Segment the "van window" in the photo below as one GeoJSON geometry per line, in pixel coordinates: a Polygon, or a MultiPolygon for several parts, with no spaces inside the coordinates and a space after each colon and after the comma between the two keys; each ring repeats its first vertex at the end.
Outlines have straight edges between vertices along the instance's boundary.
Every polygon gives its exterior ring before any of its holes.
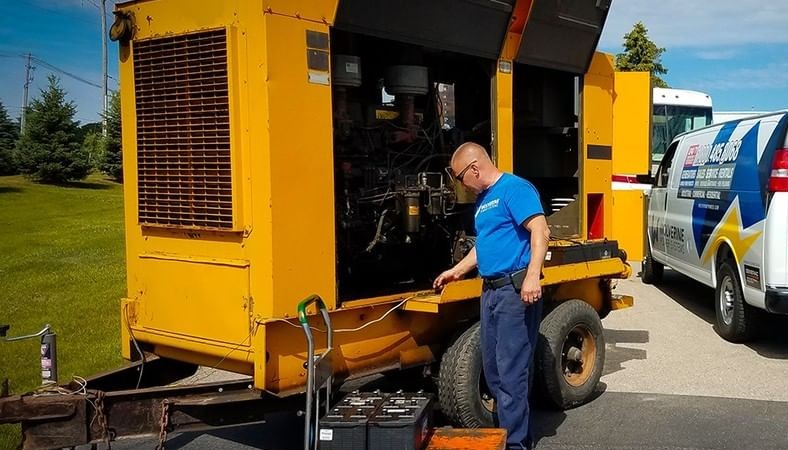
{"type": "Polygon", "coordinates": [[[667,149],[656,174],[655,187],[662,188],[666,188],[668,184],[669,174],[678,144],[678,141],[671,143],[671,146],[667,149]]]}

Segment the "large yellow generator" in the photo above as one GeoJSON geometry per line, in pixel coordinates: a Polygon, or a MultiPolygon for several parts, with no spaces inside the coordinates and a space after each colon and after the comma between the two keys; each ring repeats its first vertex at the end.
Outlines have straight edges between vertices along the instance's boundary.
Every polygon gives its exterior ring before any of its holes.
{"type": "MultiPolygon", "coordinates": [[[[529,178],[540,190],[559,247],[581,239],[601,239],[610,234],[612,211],[610,181],[615,108],[621,97],[643,98],[646,112],[649,97],[647,74],[614,74],[610,57],[593,52],[607,12],[607,2],[495,1],[388,2],[363,0],[325,1],[228,1],[207,3],[198,8],[186,0],[150,0],[118,5],[125,187],[128,296],[122,303],[124,358],[134,358],[134,342],[160,356],[253,375],[255,388],[282,395],[304,390],[306,345],[295,318],[298,303],[312,293],[322,296],[336,330],[334,368],[336,378],[436,362],[456,335],[473,324],[478,313],[479,279],[458,282],[437,293],[429,290],[432,279],[473,247],[473,198],[458,187],[444,169],[454,147],[470,139],[487,147],[501,168],[529,178]],[[616,76],[640,77],[641,84],[627,92],[616,91],[616,76]]],[[[596,258],[546,267],[544,280],[551,302],[579,298],[601,312],[615,307],[607,279],[629,275],[617,252],[596,258]]],[[[594,385],[601,369],[590,361],[576,370],[595,370],[594,385]]]]}
{"type": "MultiPolygon", "coordinates": [[[[484,391],[478,343],[480,278],[451,283],[438,293],[430,287],[434,277],[464,256],[474,246],[474,199],[445,170],[455,147],[472,140],[487,148],[499,167],[529,179],[539,189],[553,236],[544,271],[546,309],[536,358],[538,390],[560,408],[588,401],[601,375],[605,349],[600,316],[632,304],[632,298],[613,294],[611,280],[631,275],[617,242],[604,240],[612,231],[611,171],[616,139],[643,133],[637,122],[649,113],[649,74],[615,74],[611,56],[594,52],[611,1],[501,0],[256,0],[193,2],[186,0],[140,0],[118,4],[111,37],[119,42],[128,292],[121,305],[123,357],[134,361],[145,355],[250,375],[254,391],[283,397],[304,391],[312,358],[297,316],[300,301],[315,294],[321,298],[334,331],[330,374],[335,380],[419,365],[438,370],[438,390],[444,412],[461,425],[472,427],[492,424],[492,402],[484,391]]],[[[328,348],[323,320],[310,306],[308,321],[318,355],[328,348]]]]}

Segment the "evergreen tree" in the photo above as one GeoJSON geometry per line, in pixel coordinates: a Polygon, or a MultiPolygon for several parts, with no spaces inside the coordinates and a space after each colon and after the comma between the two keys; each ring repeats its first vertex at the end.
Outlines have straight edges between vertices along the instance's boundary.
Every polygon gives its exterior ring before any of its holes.
{"type": "Polygon", "coordinates": [[[109,107],[107,114],[107,134],[106,143],[103,161],[101,165],[101,171],[117,181],[122,182],[123,178],[122,161],[121,121],[120,96],[116,93],[111,96],[109,107]]]}
{"type": "Polygon", "coordinates": [[[79,125],[74,119],[76,108],[73,102],[66,100],[66,92],[60,87],[58,77],[50,74],[48,87],[40,92],[40,97],[33,100],[27,112],[25,127],[16,147],[18,167],[21,172],[39,181],[56,183],[83,179],[90,173],[89,155],[81,148],[79,137],[79,125]]]}
{"type": "Polygon", "coordinates": [[[616,69],[620,71],[647,71],[651,73],[652,78],[652,82],[655,87],[661,87],[665,88],[669,85],[658,75],[668,74],[668,70],[661,64],[661,56],[667,49],[659,47],[648,38],[648,30],[642,22],[637,22],[629,33],[624,35],[624,52],[616,55],[616,69]]]}
{"type": "Polygon", "coordinates": [[[4,105],[0,101],[0,175],[8,175],[17,173],[16,164],[14,158],[14,149],[18,136],[18,125],[9,118],[4,105]]]}

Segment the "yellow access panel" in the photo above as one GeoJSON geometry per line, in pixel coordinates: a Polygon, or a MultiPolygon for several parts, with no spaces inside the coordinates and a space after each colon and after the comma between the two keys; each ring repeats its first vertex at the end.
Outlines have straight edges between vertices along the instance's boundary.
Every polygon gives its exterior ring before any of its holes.
{"type": "MultiPolygon", "coordinates": [[[[651,153],[651,138],[652,94],[650,74],[646,72],[616,72],[614,76],[613,127],[613,174],[630,175],[647,175],[650,169],[651,153]]],[[[645,211],[646,205],[644,192],[638,189],[633,190],[613,190],[613,225],[611,238],[618,240],[620,247],[626,250],[629,260],[640,260],[644,255],[645,211]]]]}
{"type": "Polygon", "coordinates": [[[582,173],[580,190],[582,205],[581,224],[582,236],[587,239],[599,239],[611,236],[612,224],[612,199],[611,180],[613,133],[612,121],[614,73],[612,55],[595,52],[589,69],[583,79],[581,109],[581,146],[580,169],[582,173]]]}
{"type": "Polygon", "coordinates": [[[614,78],[613,125],[613,174],[648,174],[650,167],[652,96],[650,76],[649,72],[616,72],[614,78]]]}

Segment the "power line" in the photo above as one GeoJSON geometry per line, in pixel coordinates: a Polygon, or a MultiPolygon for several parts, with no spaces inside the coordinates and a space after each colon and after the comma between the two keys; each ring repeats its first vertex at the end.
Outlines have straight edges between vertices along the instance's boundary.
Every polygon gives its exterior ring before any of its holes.
{"type": "Polygon", "coordinates": [[[70,77],[76,80],[94,87],[101,89],[103,87],[97,83],[87,80],[79,76],[65,70],[57,67],[37,57],[33,56],[31,59],[40,65],[49,69],[70,77]]]}
{"type": "MultiPolygon", "coordinates": [[[[95,82],[86,79],[64,69],[62,69],[38,57],[30,55],[30,59],[39,65],[54,71],[91,86],[101,89],[101,85],[95,82]]],[[[26,59],[28,58],[28,54],[13,54],[2,52],[0,52],[0,57],[16,57],[26,59]]],[[[110,77],[114,80],[116,78],[110,77]]]]}

